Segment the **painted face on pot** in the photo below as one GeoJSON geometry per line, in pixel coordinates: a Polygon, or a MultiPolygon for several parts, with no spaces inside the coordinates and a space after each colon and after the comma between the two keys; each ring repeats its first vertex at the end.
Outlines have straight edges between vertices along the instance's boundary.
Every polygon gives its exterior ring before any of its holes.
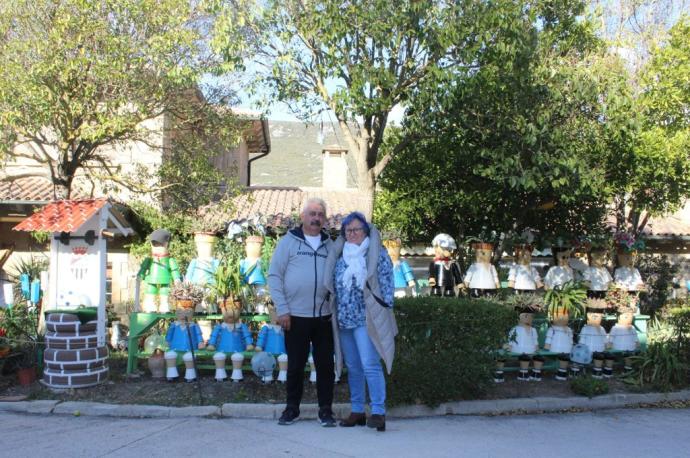
{"type": "Polygon", "coordinates": [[[627,326],[631,326],[633,322],[633,320],[634,314],[630,312],[624,312],[619,315],[617,322],[620,325],[627,326]]]}
{"type": "Polygon", "coordinates": [[[633,267],[634,263],[634,257],[635,259],[634,253],[630,252],[618,251],[617,256],[618,262],[621,267],[633,267]]]}
{"type": "Polygon", "coordinates": [[[475,257],[477,262],[480,263],[489,263],[491,262],[492,254],[493,251],[491,249],[479,248],[480,249],[476,249],[475,257]]]}
{"type": "Polygon", "coordinates": [[[587,312],[587,323],[588,325],[597,326],[601,325],[603,314],[598,312],[587,312]]]}
{"type": "Polygon", "coordinates": [[[434,248],[435,256],[438,257],[443,257],[450,258],[452,254],[452,253],[449,249],[445,249],[440,246],[435,246],[434,248]]]}
{"type": "Polygon", "coordinates": [[[155,256],[166,256],[168,253],[168,248],[167,244],[159,243],[161,242],[152,241],[151,244],[151,253],[155,256]]]}
{"type": "Polygon", "coordinates": [[[607,260],[607,255],[606,251],[592,251],[590,254],[590,265],[593,267],[600,268],[605,267],[607,260]]]}
{"type": "Polygon", "coordinates": [[[223,319],[226,324],[232,324],[236,323],[239,319],[240,314],[238,309],[231,308],[233,309],[231,309],[226,310],[223,314],[223,319]]]}
{"type": "Polygon", "coordinates": [[[530,265],[531,263],[532,254],[530,249],[524,249],[524,248],[517,251],[517,260],[519,264],[524,265],[530,265]]]}
{"type": "Polygon", "coordinates": [[[565,267],[568,266],[568,262],[570,257],[570,251],[561,251],[556,254],[557,265],[561,267],[565,267]]]}
{"type": "Polygon", "coordinates": [[[566,326],[568,325],[569,317],[567,314],[560,314],[556,316],[555,316],[553,320],[553,324],[556,326],[566,326]]]}
{"type": "Polygon", "coordinates": [[[521,324],[531,326],[533,322],[534,314],[532,313],[520,313],[519,318],[520,325],[521,324]]]}
{"type": "Polygon", "coordinates": [[[245,244],[245,249],[246,257],[250,259],[256,259],[261,256],[261,252],[263,239],[259,239],[249,238],[245,244]]]}
{"type": "Polygon", "coordinates": [[[387,251],[391,260],[393,263],[397,262],[400,258],[400,254],[401,248],[400,246],[390,245],[387,247],[387,251]]]}
{"type": "Polygon", "coordinates": [[[193,316],[193,309],[189,309],[177,308],[176,311],[176,316],[177,320],[181,322],[190,321],[193,316]]]}

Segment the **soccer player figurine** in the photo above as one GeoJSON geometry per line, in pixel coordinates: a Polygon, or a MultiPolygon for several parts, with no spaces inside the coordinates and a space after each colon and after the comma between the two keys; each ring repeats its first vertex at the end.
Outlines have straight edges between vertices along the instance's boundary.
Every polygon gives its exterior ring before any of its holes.
{"type": "MultiPolygon", "coordinates": [[[[270,323],[265,324],[261,329],[257,338],[257,343],[255,349],[258,352],[265,351],[274,355],[278,355],[279,374],[276,380],[284,384],[287,379],[287,366],[288,360],[286,352],[284,333],[282,327],[277,324],[277,318],[274,307],[269,307],[270,323]]],[[[268,375],[262,380],[266,383],[272,382],[272,375],[268,375]]]]}
{"type": "Polygon", "coordinates": [[[149,238],[151,245],[151,256],[144,259],[141,265],[137,276],[142,279],[146,285],[144,304],[143,305],[144,312],[151,313],[167,313],[170,311],[169,304],[169,297],[171,285],[180,281],[181,277],[177,261],[169,255],[168,246],[171,236],[170,232],[164,229],[157,229],[150,234],[149,238]],[[155,305],[158,301],[158,307],[155,305]]]}
{"type": "Polygon", "coordinates": [[[561,381],[567,380],[568,376],[568,368],[570,361],[569,356],[573,346],[573,332],[568,325],[569,315],[567,311],[563,310],[557,310],[552,313],[552,323],[547,332],[544,345],[544,349],[551,352],[558,353],[559,367],[556,374],[555,379],[561,381]]]}
{"type": "Polygon", "coordinates": [[[605,248],[592,248],[589,254],[589,266],[582,273],[583,280],[586,284],[588,288],[587,295],[593,298],[604,298],[610,285],[613,280],[606,265],[607,257],[607,252],[605,248]]]}
{"type": "Polygon", "coordinates": [[[537,330],[532,326],[534,310],[527,308],[518,308],[519,314],[519,321],[518,325],[512,328],[509,334],[509,342],[506,347],[510,352],[519,354],[519,361],[520,367],[518,376],[518,380],[523,381],[527,381],[531,380],[540,381],[544,359],[540,357],[532,357],[538,350],[538,337],[537,330]],[[533,367],[531,375],[529,369],[531,360],[533,363],[533,367]]]}
{"type": "Polygon", "coordinates": [[[184,352],[183,359],[185,366],[185,382],[193,382],[197,376],[191,351],[193,349],[203,349],[205,345],[203,341],[201,331],[197,323],[192,321],[193,313],[193,309],[178,308],[176,312],[177,319],[170,326],[166,335],[166,339],[169,349],[165,354],[166,370],[166,377],[168,381],[175,381],[179,375],[176,367],[177,361],[177,352],[184,352]]]}
{"type": "Polygon", "coordinates": [[[579,343],[586,345],[593,355],[593,361],[594,365],[593,370],[592,377],[597,378],[602,378],[603,374],[603,366],[605,358],[605,351],[607,347],[608,337],[606,331],[601,324],[604,312],[606,308],[606,302],[602,299],[593,299],[589,298],[587,302],[586,312],[587,320],[586,324],[579,333],[579,343]]]}
{"type": "Polygon", "coordinates": [[[555,266],[550,267],[544,279],[544,287],[547,291],[561,286],[569,281],[574,281],[574,276],[573,269],[569,266],[570,248],[559,246],[561,247],[552,247],[552,251],[555,259],[555,266]]]}
{"type": "Polygon", "coordinates": [[[254,348],[250,331],[244,323],[240,323],[240,310],[235,308],[229,308],[224,310],[223,315],[224,322],[215,326],[209,340],[208,349],[212,351],[217,350],[213,357],[216,368],[215,378],[218,382],[227,379],[227,374],[225,370],[226,354],[231,353],[231,358],[233,369],[230,379],[237,383],[243,379],[242,368],[244,360],[244,351],[250,351],[254,348]]]}
{"type": "Polygon", "coordinates": [[[409,292],[412,296],[416,296],[415,279],[411,268],[406,261],[400,259],[401,245],[401,239],[383,240],[383,245],[385,246],[393,264],[394,270],[394,286],[395,288],[394,297],[406,297],[409,292]]]}
{"type": "Polygon", "coordinates": [[[451,257],[457,248],[455,241],[450,235],[441,233],[435,236],[432,242],[435,254],[434,260],[429,264],[429,285],[431,288],[430,294],[433,296],[456,297],[456,289],[460,287],[462,280],[459,266],[451,257]]]}
{"type": "Polygon", "coordinates": [[[527,243],[520,245],[516,245],[514,249],[514,255],[517,262],[509,269],[508,282],[508,286],[518,292],[534,292],[536,289],[544,287],[540,275],[536,268],[531,265],[533,247],[527,243]]]}
{"type": "MultiPolygon", "coordinates": [[[[265,276],[264,268],[261,258],[261,253],[264,240],[262,236],[255,235],[247,237],[245,244],[245,249],[246,257],[240,261],[240,272],[244,284],[249,285],[254,291],[256,297],[263,297],[266,293],[266,286],[267,282],[265,276]]],[[[256,313],[266,313],[263,302],[256,303],[256,313]]]]}
{"type": "Polygon", "coordinates": [[[500,287],[500,283],[497,271],[495,267],[491,262],[493,251],[493,244],[489,243],[474,243],[473,247],[475,251],[475,262],[470,266],[465,275],[464,280],[464,286],[469,288],[471,297],[477,298],[491,294],[495,294],[500,287]]]}
{"type": "MultiPolygon", "coordinates": [[[[632,353],[639,350],[640,344],[636,330],[633,325],[633,321],[636,310],[636,306],[633,301],[628,307],[620,307],[618,311],[618,320],[609,333],[609,344],[611,349],[624,352],[624,370],[627,372],[632,370],[632,361],[630,357],[632,353]]],[[[604,369],[604,377],[611,377],[613,373],[613,368],[614,358],[611,356],[606,358],[606,366],[604,369]]]]}

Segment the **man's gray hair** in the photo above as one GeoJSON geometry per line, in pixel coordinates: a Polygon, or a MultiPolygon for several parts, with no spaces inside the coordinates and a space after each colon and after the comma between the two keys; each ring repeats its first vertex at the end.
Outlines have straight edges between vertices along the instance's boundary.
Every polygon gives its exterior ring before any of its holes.
{"type": "Polygon", "coordinates": [[[317,204],[321,206],[325,216],[327,213],[327,206],[324,200],[320,198],[316,197],[312,197],[308,199],[307,199],[304,204],[301,213],[304,214],[310,205],[315,204],[317,204]]]}

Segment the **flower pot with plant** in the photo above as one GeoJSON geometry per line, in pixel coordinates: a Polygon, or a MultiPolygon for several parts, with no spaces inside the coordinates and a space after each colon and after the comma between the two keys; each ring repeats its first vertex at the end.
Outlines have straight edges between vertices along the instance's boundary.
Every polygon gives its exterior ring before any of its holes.
{"type": "Polygon", "coordinates": [[[587,296],[584,288],[573,282],[569,282],[561,286],[548,291],[545,296],[545,304],[551,324],[546,334],[544,349],[553,352],[558,353],[559,367],[556,374],[555,379],[561,381],[567,380],[570,361],[570,355],[574,343],[572,330],[568,325],[571,316],[575,318],[582,314],[582,308],[587,296]]]}
{"type": "Polygon", "coordinates": [[[194,310],[195,307],[201,303],[205,296],[205,292],[203,288],[193,283],[186,281],[175,284],[171,290],[171,294],[176,300],[178,308],[182,308],[194,310]]]}
{"type": "Polygon", "coordinates": [[[538,350],[538,332],[532,325],[533,323],[534,313],[540,312],[543,308],[543,298],[535,294],[527,293],[510,296],[506,301],[506,305],[511,307],[519,313],[519,323],[509,331],[509,341],[506,347],[510,352],[518,354],[518,356],[520,366],[518,380],[523,381],[533,380],[540,381],[544,359],[538,356],[532,357],[538,350]],[[534,363],[530,374],[530,363],[534,363]]]}

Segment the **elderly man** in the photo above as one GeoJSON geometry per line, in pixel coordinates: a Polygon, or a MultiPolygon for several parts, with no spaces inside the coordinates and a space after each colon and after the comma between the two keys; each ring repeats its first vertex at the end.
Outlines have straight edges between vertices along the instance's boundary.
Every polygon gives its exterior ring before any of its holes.
{"type": "Polygon", "coordinates": [[[299,408],[303,392],[304,372],[311,345],[317,374],[317,392],[319,407],[318,419],[322,426],[331,427],[336,425],[332,410],[334,379],[334,343],[332,323],[332,312],[323,278],[326,259],[333,243],[323,228],[326,218],[326,204],[322,199],[312,198],[305,203],[301,215],[302,226],[289,231],[278,243],[271,261],[268,277],[269,289],[276,308],[278,323],[285,331],[285,342],[288,359],[286,407],[279,420],[279,425],[289,425],[299,418],[299,408]]]}

